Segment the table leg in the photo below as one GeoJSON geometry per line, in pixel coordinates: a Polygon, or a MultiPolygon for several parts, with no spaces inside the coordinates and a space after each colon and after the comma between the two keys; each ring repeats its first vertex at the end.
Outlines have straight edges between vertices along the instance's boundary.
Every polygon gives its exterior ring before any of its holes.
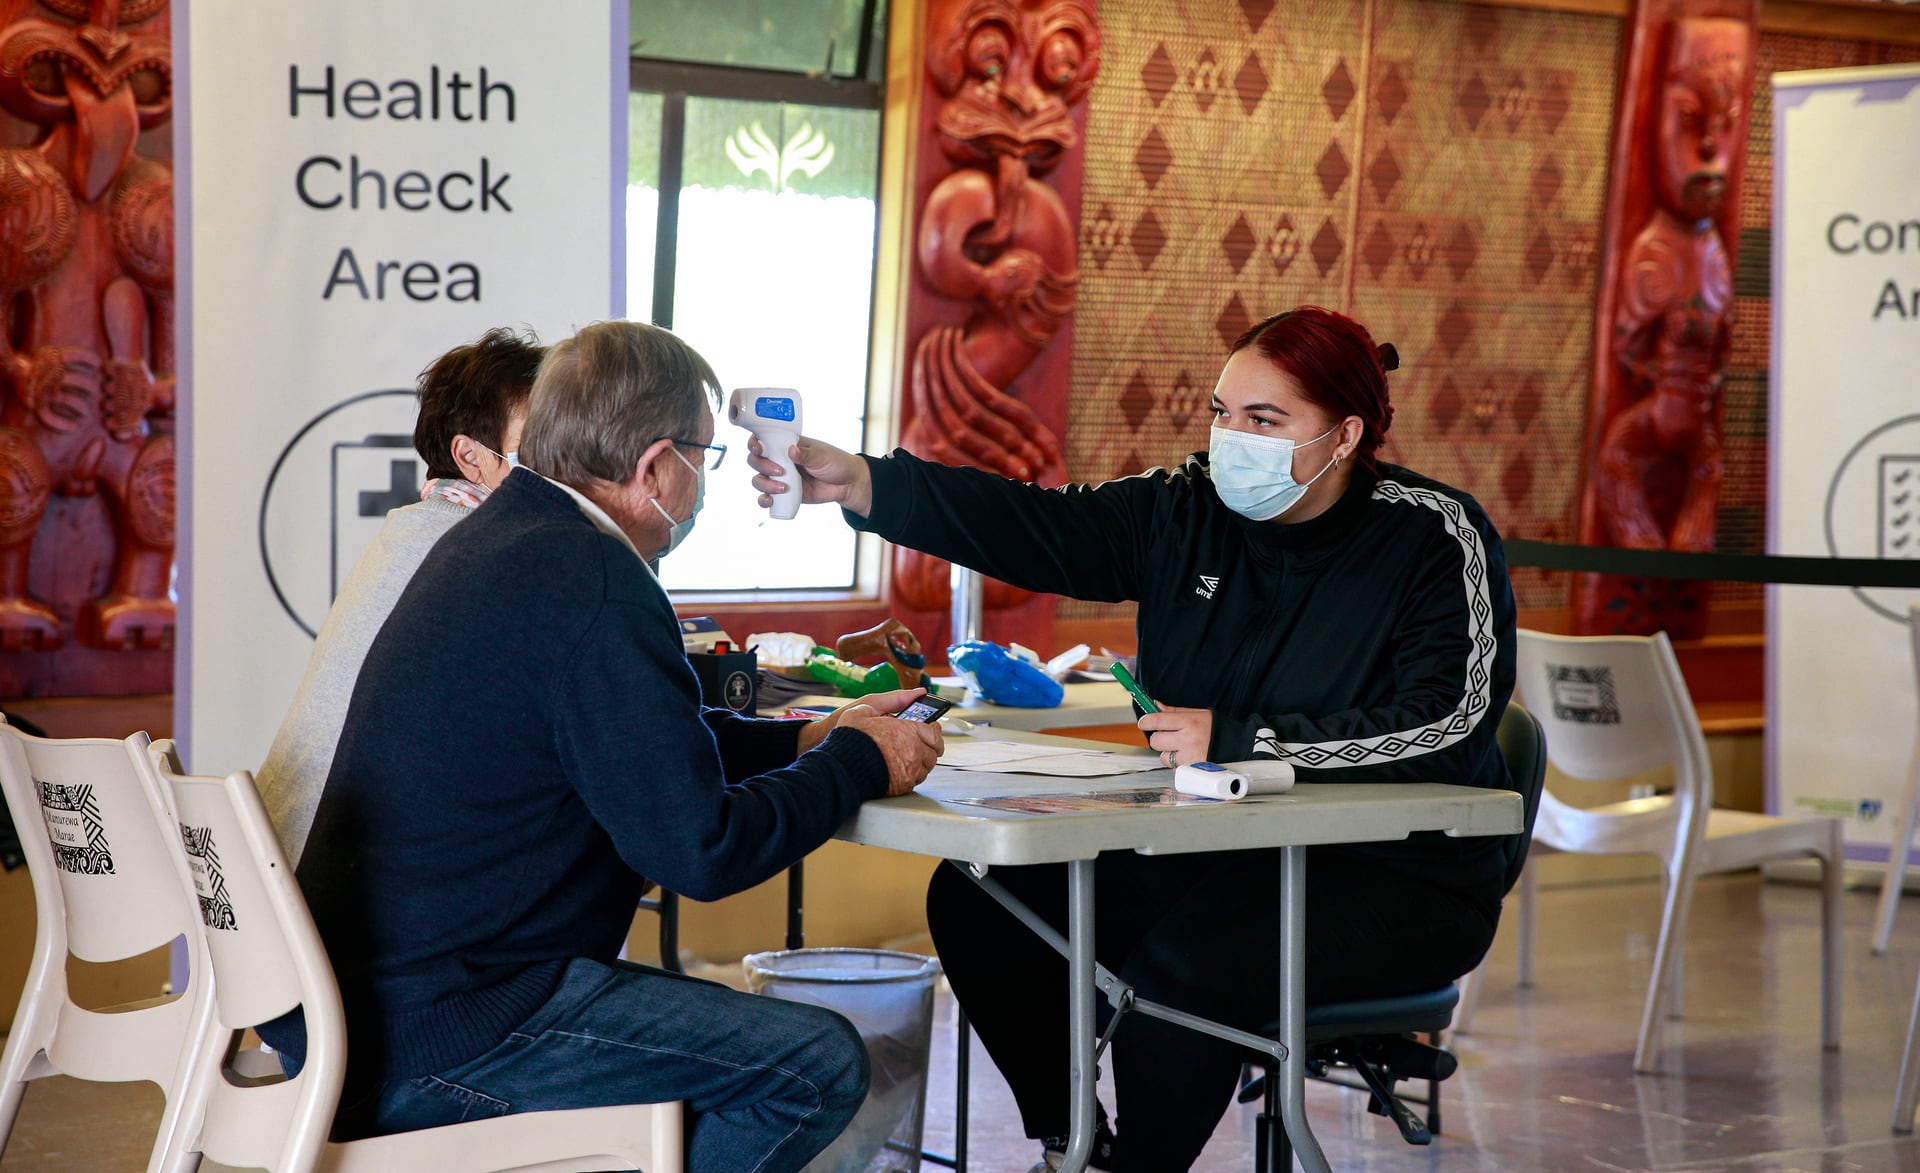
{"type": "Polygon", "coordinates": [[[788,899],[785,946],[789,951],[804,948],[804,859],[793,864],[788,871],[788,899]]]}
{"type": "Polygon", "coordinates": [[[970,1083],[970,1034],[969,1021],[965,1010],[955,1001],[956,1020],[955,1142],[952,1157],[923,1148],[919,1157],[925,1162],[951,1168],[957,1173],[966,1173],[970,1083]]]}
{"type": "Polygon", "coordinates": [[[956,1061],[956,1113],[954,1158],[952,1166],[956,1173],[966,1173],[967,1162],[970,1085],[970,1037],[969,1022],[964,1010],[959,1007],[956,999],[958,1050],[956,1061]]]}
{"type": "Polygon", "coordinates": [[[641,900],[640,906],[658,913],[658,940],[662,968],[675,973],[684,973],[684,967],[679,956],[677,931],[678,927],[678,895],[661,887],[652,900],[641,900]]]}
{"type": "Polygon", "coordinates": [[[1091,1155],[1096,1128],[1094,893],[1094,860],[1073,860],[1068,863],[1068,918],[1069,1012],[1071,1063],[1071,1140],[1062,1165],[1062,1173],[1083,1173],[1091,1155]]]}
{"type": "Polygon", "coordinates": [[[1306,1046],[1304,1041],[1305,899],[1305,846],[1282,847],[1280,886],[1281,951],[1280,964],[1280,1038],[1286,1050],[1277,1067],[1281,1086],[1281,1112],[1285,1130],[1302,1168],[1311,1173],[1330,1173],[1330,1167],[1309,1127],[1304,1102],[1306,1046]]]}

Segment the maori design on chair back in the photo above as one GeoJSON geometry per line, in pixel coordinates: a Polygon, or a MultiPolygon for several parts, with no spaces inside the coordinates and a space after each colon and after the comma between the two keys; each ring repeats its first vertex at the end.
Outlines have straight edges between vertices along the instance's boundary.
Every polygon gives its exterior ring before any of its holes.
{"type": "MultiPolygon", "coordinates": [[[[1065,481],[1062,442],[1023,397],[1016,383],[1060,332],[1072,313],[1077,279],[1076,216],[1045,178],[1081,142],[1074,109],[1088,93],[1099,65],[1100,37],[1091,0],[936,0],[931,10],[926,66],[938,96],[933,137],[953,169],[935,184],[920,210],[915,249],[921,277],[933,290],[959,306],[965,321],[936,323],[916,340],[911,363],[910,404],[902,441],[913,453],[942,463],[971,465],[1049,486],[1065,481]]],[[[935,611],[947,605],[947,564],[904,549],[896,555],[895,594],[909,607],[935,611]]],[[[988,607],[1007,608],[1027,596],[992,581],[987,586],[988,607]]]]}
{"type": "Polygon", "coordinates": [[[156,665],[171,641],[175,615],[170,590],[174,537],[174,386],[172,180],[167,140],[148,145],[140,133],[167,125],[172,110],[167,0],[15,0],[0,7],[0,143],[0,165],[0,652],[87,652],[93,681],[21,670],[28,657],[11,656],[0,690],[97,692],[154,687],[152,673],[116,682],[114,663],[95,652],[142,654],[156,665]]]}
{"type": "MultiPolygon", "coordinates": [[[[1751,101],[1755,37],[1751,11],[1743,18],[1685,13],[1636,30],[1636,39],[1667,47],[1657,67],[1626,79],[1618,135],[1630,137],[1627,173],[1638,185],[1624,194],[1616,181],[1609,218],[1612,250],[1620,250],[1602,291],[1580,531],[1584,542],[1626,547],[1713,550],[1722,476],[1723,376],[1730,348],[1738,194],[1751,101]]],[[[1575,629],[1584,634],[1668,632],[1676,638],[1696,638],[1705,632],[1708,585],[1585,574],[1575,582],[1575,629]]],[[[1657,5],[1643,5],[1640,20],[1658,19],[1657,5]]]]}

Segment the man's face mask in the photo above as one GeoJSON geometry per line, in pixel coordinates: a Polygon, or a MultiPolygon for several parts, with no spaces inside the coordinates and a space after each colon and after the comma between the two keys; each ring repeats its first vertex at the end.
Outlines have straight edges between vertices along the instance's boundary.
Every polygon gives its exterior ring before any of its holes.
{"type": "Polygon", "coordinates": [[[1278,518],[1296,505],[1311,485],[1333,467],[1333,461],[1303,484],[1293,478],[1294,452],[1299,448],[1318,443],[1339,430],[1338,424],[1320,436],[1304,442],[1218,427],[1211,428],[1209,451],[1210,474],[1216,489],[1225,505],[1251,520],[1262,521],[1278,518]]]}
{"type": "Polygon", "coordinates": [[[676,521],[659,502],[657,498],[650,499],[650,503],[671,525],[669,543],[661,553],[661,557],[672,553],[692,531],[704,503],[705,469],[687,460],[675,445],[672,450],[677,458],[693,472],[696,478],[696,491],[692,509],[688,517],[681,521],[676,521]]]}

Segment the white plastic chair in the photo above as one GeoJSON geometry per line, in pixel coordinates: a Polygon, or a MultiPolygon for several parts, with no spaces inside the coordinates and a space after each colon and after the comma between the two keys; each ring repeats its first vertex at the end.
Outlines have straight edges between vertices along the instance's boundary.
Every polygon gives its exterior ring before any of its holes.
{"type": "Polygon", "coordinates": [[[1914,1002],[1910,1014],[1909,1029],[1896,1086],[1891,1131],[1901,1134],[1912,1133],[1916,1108],[1920,1103],[1920,1051],[1920,983],[1916,983],[1914,1002]]]}
{"type": "MultiPolygon", "coordinates": [[[[1911,850],[1911,843],[1920,819],[1920,732],[1917,732],[1898,828],[1892,842],[1876,913],[1876,925],[1871,948],[1875,954],[1883,954],[1887,951],[1911,850]]],[[[1916,681],[1920,681],[1920,603],[1909,609],[1909,624],[1916,675],[1916,681]]],[[[1911,1104],[1907,1115],[1913,1114],[1911,1104]]]]}
{"type": "Polygon", "coordinates": [[[175,1147],[185,1169],[196,1169],[202,1154],[225,1165],[266,1169],[274,1173],[378,1173],[430,1169],[440,1173],[499,1173],[506,1170],[562,1173],[584,1169],[643,1169],[650,1173],[684,1173],[683,1111],[679,1102],[515,1114],[339,1144],[327,1139],[345,1073],[345,1024],[338,990],[324,947],[247,771],[220,779],[179,774],[170,742],[159,742],[146,753],[152,783],[170,793],[179,821],[179,842],[198,894],[215,985],[215,1010],[204,1055],[195,1072],[175,1147]],[[294,1079],[278,1078],[278,1061],[259,1052],[235,1052],[241,1031],[297,1007],[303,1008],[307,1039],[306,1062],[294,1079]]]}
{"type": "Polygon", "coordinates": [[[182,1167],[166,1158],[166,1142],[178,1128],[197,1046],[212,1015],[211,975],[193,927],[198,922],[186,895],[186,874],[164,830],[171,822],[146,780],[146,734],[125,739],[41,739],[0,724],[0,783],[27,860],[36,903],[36,940],[27,980],[0,1062],[0,1153],[4,1153],[29,1080],[56,1074],[97,1082],[151,1081],[161,1087],[166,1101],[147,1168],[152,1173],[174,1173],[182,1167]],[[189,976],[178,997],[156,997],[98,1011],[80,1008],[70,998],[66,969],[69,953],[91,963],[123,961],[163,947],[183,936],[188,943],[189,976]]]}
{"type": "MultiPolygon", "coordinates": [[[[1607,855],[1648,854],[1661,858],[1665,873],[1664,911],[1634,1056],[1636,1072],[1655,1070],[1663,1019],[1680,1015],[1684,932],[1696,878],[1750,868],[1771,860],[1810,855],[1823,863],[1821,1039],[1824,1049],[1838,1049],[1843,848],[1841,821],[1830,818],[1793,819],[1714,809],[1711,768],[1697,715],[1667,636],[1573,637],[1519,631],[1516,698],[1546,726],[1549,762],[1569,778],[1585,781],[1620,780],[1672,765],[1672,794],[1621,801],[1590,809],[1574,808],[1545,791],[1534,830],[1531,854],[1519,885],[1519,985],[1531,987],[1536,857],[1554,851],[1607,855]]],[[[1471,1008],[1465,999],[1454,1030],[1470,1030],[1471,1008]]],[[[1468,980],[1468,996],[1484,983],[1485,962],[1468,980]]]]}

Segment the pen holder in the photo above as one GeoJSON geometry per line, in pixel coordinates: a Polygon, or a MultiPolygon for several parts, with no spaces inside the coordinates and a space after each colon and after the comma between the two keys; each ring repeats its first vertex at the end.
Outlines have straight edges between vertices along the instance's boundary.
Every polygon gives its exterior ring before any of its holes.
{"type": "Polygon", "coordinates": [[[757,656],[754,650],[719,652],[688,652],[688,659],[699,681],[703,702],[710,707],[723,707],[752,717],[756,710],[757,688],[757,656]]]}

